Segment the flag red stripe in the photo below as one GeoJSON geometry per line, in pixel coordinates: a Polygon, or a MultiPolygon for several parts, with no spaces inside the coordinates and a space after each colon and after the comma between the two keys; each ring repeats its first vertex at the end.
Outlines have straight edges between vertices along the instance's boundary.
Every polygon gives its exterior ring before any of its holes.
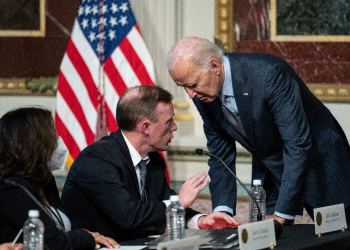
{"type": "Polygon", "coordinates": [[[133,48],[128,39],[124,39],[120,44],[120,46],[119,46],[129,63],[135,73],[142,85],[155,85],[150,77],[148,72],[143,63],[140,59],[138,55],[133,48]]]}
{"type": "Polygon", "coordinates": [[[81,56],[74,43],[73,42],[71,38],[70,40],[67,49],[67,54],[69,57],[77,72],[80,76],[85,85],[91,101],[96,109],[97,109],[98,103],[98,90],[91,75],[90,71],[86,65],[84,60],[81,56]]]}
{"type": "Polygon", "coordinates": [[[170,180],[169,176],[168,169],[165,157],[162,151],[159,151],[159,152],[163,159],[166,167],[165,174],[166,179],[169,186],[170,186],[170,180]]]}
{"type": "Polygon", "coordinates": [[[114,111],[115,113],[115,110],[113,110],[113,113],[110,108],[106,105],[106,117],[108,128],[109,131],[113,132],[118,130],[118,126],[115,118],[113,114],[114,111]]]}
{"type": "Polygon", "coordinates": [[[64,140],[64,141],[69,151],[69,152],[74,159],[76,159],[76,158],[80,152],[80,150],[77,144],[72,136],[67,129],[65,125],[57,114],[57,111],[55,114],[55,122],[58,134],[60,136],[65,139],[64,140]]]}
{"type": "Polygon", "coordinates": [[[111,57],[105,62],[105,64],[104,69],[106,74],[110,80],[112,84],[119,96],[127,89],[127,87],[119,73],[112,60],[111,57]]]}
{"type": "Polygon", "coordinates": [[[59,90],[62,97],[66,102],[72,112],[78,121],[83,130],[84,133],[86,138],[86,142],[89,144],[93,142],[94,142],[94,134],[89,125],[85,116],[82,108],[71,87],[67,81],[63,73],[60,70],[59,75],[59,83],[60,87],[59,90]]]}
{"type": "Polygon", "coordinates": [[[138,31],[140,34],[141,36],[141,32],[139,28],[138,24],[135,24],[134,26],[138,31]]]}

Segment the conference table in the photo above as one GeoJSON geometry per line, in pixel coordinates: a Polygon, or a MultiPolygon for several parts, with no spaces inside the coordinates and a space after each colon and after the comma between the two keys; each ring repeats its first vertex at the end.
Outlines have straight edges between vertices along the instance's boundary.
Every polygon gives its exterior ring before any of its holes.
{"type": "MultiPolygon", "coordinates": [[[[281,235],[277,240],[277,244],[274,249],[293,250],[299,249],[316,250],[321,250],[325,249],[330,250],[336,249],[335,250],[346,250],[350,249],[350,224],[344,232],[338,231],[322,234],[320,238],[315,233],[314,224],[297,224],[295,225],[288,225],[283,227],[283,231],[281,235]]],[[[144,245],[145,242],[153,239],[143,238],[130,241],[119,243],[123,246],[144,245]]],[[[229,249],[233,250],[240,249],[239,246],[235,246],[229,249]]],[[[148,249],[146,247],[142,249],[148,249]]]]}
{"type": "Polygon", "coordinates": [[[320,250],[325,249],[330,250],[332,249],[337,250],[346,249],[350,249],[350,230],[349,226],[344,232],[338,231],[322,234],[319,238],[315,233],[315,226],[312,224],[298,224],[296,225],[289,225],[283,227],[283,231],[281,235],[277,241],[277,245],[274,249],[314,249],[320,250]]]}

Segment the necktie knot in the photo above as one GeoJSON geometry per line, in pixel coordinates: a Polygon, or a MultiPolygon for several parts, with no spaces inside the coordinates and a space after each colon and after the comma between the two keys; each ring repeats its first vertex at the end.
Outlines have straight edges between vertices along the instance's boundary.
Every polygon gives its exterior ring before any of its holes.
{"type": "Polygon", "coordinates": [[[222,105],[226,105],[225,95],[223,94],[221,94],[221,99],[222,105]]]}
{"type": "Polygon", "coordinates": [[[226,98],[227,96],[223,94],[221,94],[221,98],[222,106],[229,110],[231,114],[232,113],[235,113],[233,109],[230,107],[229,106],[227,103],[226,98]]]}
{"type": "Polygon", "coordinates": [[[142,170],[146,171],[146,160],[144,160],[142,159],[139,163],[140,170],[142,171],[142,170]]]}

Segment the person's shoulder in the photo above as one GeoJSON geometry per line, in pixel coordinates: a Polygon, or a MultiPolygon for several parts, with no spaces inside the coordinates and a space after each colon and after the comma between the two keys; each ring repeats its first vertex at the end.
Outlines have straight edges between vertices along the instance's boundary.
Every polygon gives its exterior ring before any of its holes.
{"type": "Polygon", "coordinates": [[[150,154],[149,152],[149,157],[151,162],[155,164],[151,164],[154,165],[155,167],[164,168],[165,166],[165,161],[162,155],[158,152],[151,152],[150,154]]]}
{"type": "Polygon", "coordinates": [[[113,132],[109,135],[104,137],[97,141],[92,143],[82,150],[78,157],[85,156],[92,156],[90,155],[97,156],[97,157],[101,155],[105,156],[105,155],[110,153],[110,151],[114,151],[114,150],[119,148],[121,144],[118,140],[119,139],[120,140],[116,134],[118,132],[113,132]]]}
{"type": "Polygon", "coordinates": [[[12,185],[14,185],[14,183],[21,185],[28,186],[33,186],[29,181],[22,177],[14,175],[15,176],[10,176],[7,178],[6,179],[5,183],[12,185]]]}
{"type": "Polygon", "coordinates": [[[264,60],[274,62],[285,62],[283,59],[277,56],[272,54],[259,52],[254,52],[256,53],[228,53],[224,54],[230,59],[245,60],[264,60]]]}
{"type": "Polygon", "coordinates": [[[113,145],[117,144],[117,138],[116,133],[118,132],[112,132],[112,133],[108,135],[103,137],[99,140],[94,142],[84,149],[87,149],[85,150],[100,148],[107,148],[113,145]]]}
{"type": "Polygon", "coordinates": [[[113,132],[109,135],[104,137],[98,141],[93,143],[82,150],[73,163],[71,168],[69,172],[75,173],[82,172],[86,173],[87,172],[95,169],[99,169],[103,165],[118,166],[123,160],[128,151],[127,152],[127,147],[121,133],[117,132],[113,132]]]}
{"type": "Polygon", "coordinates": [[[5,179],[1,186],[1,191],[4,191],[8,189],[13,189],[13,188],[21,190],[26,189],[31,192],[33,193],[37,192],[35,188],[29,181],[22,177],[18,176],[9,176],[9,177],[5,179]]]}
{"type": "Polygon", "coordinates": [[[283,59],[272,54],[264,53],[232,53],[238,55],[234,55],[230,60],[236,67],[240,67],[241,71],[246,73],[246,70],[254,70],[254,72],[259,72],[259,74],[253,74],[253,76],[257,76],[261,77],[261,75],[267,74],[272,71],[273,75],[276,72],[280,72],[291,69],[291,66],[283,59]]]}

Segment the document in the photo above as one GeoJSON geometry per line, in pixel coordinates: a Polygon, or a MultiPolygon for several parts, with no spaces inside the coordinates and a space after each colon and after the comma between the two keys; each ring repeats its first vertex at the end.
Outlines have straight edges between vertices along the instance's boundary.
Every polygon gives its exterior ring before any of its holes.
{"type": "MultiPolygon", "coordinates": [[[[229,248],[233,246],[238,245],[238,234],[237,229],[225,228],[227,229],[199,229],[201,230],[195,229],[185,229],[185,237],[195,236],[199,236],[200,240],[199,241],[199,248],[202,249],[208,248],[223,249],[229,248]]],[[[157,239],[145,243],[149,249],[157,249],[157,244],[159,243],[168,241],[168,233],[165,233],[157,239]]]]}
{"type": "MultiPolygon", "coordinates": [[[[122,246],[119,248],[112,248],[115,250],[136,250],[147,249],[146,246],[122,246]]],[[[103,247],[105,248],[101,248],[100,250],[112,250],[108,248],[103,247]]]]}

